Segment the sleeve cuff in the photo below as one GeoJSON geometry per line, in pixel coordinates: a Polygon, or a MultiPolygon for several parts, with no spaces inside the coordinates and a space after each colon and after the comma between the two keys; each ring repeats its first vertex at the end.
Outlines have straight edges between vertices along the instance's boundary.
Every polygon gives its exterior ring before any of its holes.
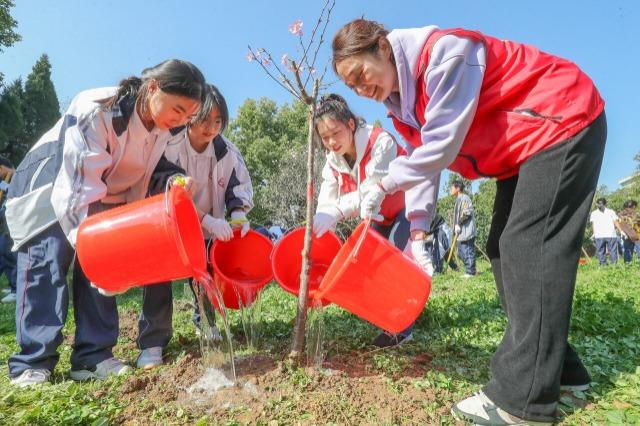
{"type": "Polygon", "coordinates": [[[428,232],[430,229],[430,223],[431,221],[426,214],[413,214],[408,219],[410,222],[410,231],[423,231],[428,232]]]}
{"type": "Polygon", "coordinates": [[[392,194],[398,191],[399,190],[399,186],[393,179],[390,175],[388,175],[381,179],[380,183],[384,189],[387,194],[392,194]]]}

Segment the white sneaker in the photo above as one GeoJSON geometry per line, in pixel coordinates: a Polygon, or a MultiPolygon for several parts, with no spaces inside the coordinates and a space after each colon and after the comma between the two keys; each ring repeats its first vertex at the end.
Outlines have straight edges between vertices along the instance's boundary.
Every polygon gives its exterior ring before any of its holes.
{"type": "Polygon", "coordinates": [[[6,294],[11,292],[11,289],[7,288],[4,288],[0,290],[0,291],[2,294],[6,294]]]}
{"type": "Polygon", "coordinates": [[[579,392],[583,392],[587,391],[590,387],[590,383],[585,383],[587,384],[571,385],[561,385],[560,388],[561,391],[579,392]]]}
{"type": "Polygon", "coordinates": [[[3,297],[0,301],[3,303],[12,303],[16,302],[17,298],[16,293],[8,293],[7,295],[3,297]]]}
{"type": "Polygon", "coordinates": [[[78,381],[82,381],[90,379],[94,379],[103,380],[113,375],[123,375],[131,371],[131,368],[115,357],[112,357],[97,364],[95,367],[81,370],[71,370],[70,375],[73,380],[78,381]]]}
{"type": "Polygon", "coordinates": [[[473,275],[465,273],[465,274],[462,275],[462,278],[471,278],[475,276],[476,275],[473,275]]]}
{"type": "Polygon", "coordinates": [[[27,387],[45,383],[49,380],[51,373],[49,370],[43,369],[26,369],[18,376],[11,379],[11,383],[16,386],[21,387],[27,387]]]}
{"type": "Polygon", "coordinates": [[[163,348],[159,346],[153,347],[142,350],[137,360],[136,364],[137,368],[141,368],[145,370],[148,370],[163,364],[163,348]]]}
{"type": "Polygon", "coordinates": [[[463,421],[469,421],[476,425],[502,426],[509,425],[527,425],[534,426],[551,425],[553,422],[542,422],[526,420],[512,415],[506,412],[493,403],[481,390],[480,392],[454,405],[451,410],[452,415],[458,420],[463,421]]]}

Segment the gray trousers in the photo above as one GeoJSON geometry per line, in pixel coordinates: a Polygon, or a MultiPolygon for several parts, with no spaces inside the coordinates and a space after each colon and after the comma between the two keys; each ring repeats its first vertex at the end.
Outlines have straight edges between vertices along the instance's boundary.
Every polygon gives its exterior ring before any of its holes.
{"type": "Polygon", "coordinates": [[[516,416],[535,421],[553,421],[559,397],[561,379],[582,374],[588,376],[575,352],[569,347],[567,341],[580,248],[585,227],[600,171],[606,138],[606,120],[604,113],[587,128],[568,140],[535,155],[522,166],[518,176],[498,182],[494,211],[487,247],[501,302],[508,319],[505,334],[494,355],[491,364],[492,378],[483,390],[488,397],[504,410],[516,416]]]}

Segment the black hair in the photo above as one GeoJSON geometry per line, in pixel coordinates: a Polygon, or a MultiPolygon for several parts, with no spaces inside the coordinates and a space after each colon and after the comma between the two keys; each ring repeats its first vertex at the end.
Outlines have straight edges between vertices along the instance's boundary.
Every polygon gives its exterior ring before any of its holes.
{"type": "Polygon", "coordinates": [[[194,125],[202,123],[206,120],[214,108],[217,107],[222,121],[222,125],[221,132],[224,131],[228,124],[229,120],[229,115],[226,100],[217,87],[211,84],[207,84],[205,88],[202,105],[197,115],[192,119],[190,124],[194,125]]]}
{"type": "Polygon", "coordinates": [[[464,191],[465,187],[465,185],[463,181],[459,180],[454,180],[451,185],[452,186],[460,190],[460,191],[464,191]]]}
{"type": "Polygon", "coordinates": [[[637,202],[634,200],[628,200],[624,202],[623,208],[636,208],[637,206],[637,202]]]}
{"type": "Polygon", "coordinates": [[[607,204],[607,202],[605,198],[598,198],[596,201],[596,205],[601,205],[606,206],[607,204]]]}
{"type": "Polygon", "coordinates": [[[134,76],[129,77],[120,81],[116,95],[106,100],[104,104],[104,109],[112,109],[124,96],[130,96],[136,98],[136,104],[139,104],[141,115],[143,115],[147,105],[148,84],[150,80],[154,80],[158,82],[158,87],[164,92],[172,95],[183,96],[202,103],[205,84],[204,76],[198,68],[190,62],[176,59],[169,59],[157,65],[147,68],[143,70],[140,77],[134,76]]]}
{"type": "Polygon", "coordinates": [[[325,118],[337,120],[347,125],[348,125],[349,120],[353,120],[356,128],[360,127],[366,123],[363,118],[355,115],[349,107],[345,99],[341,96],[337,94],[326,94],[321,97],[316,110],[315,121],[315,127],[319,121],[325,118]]]}

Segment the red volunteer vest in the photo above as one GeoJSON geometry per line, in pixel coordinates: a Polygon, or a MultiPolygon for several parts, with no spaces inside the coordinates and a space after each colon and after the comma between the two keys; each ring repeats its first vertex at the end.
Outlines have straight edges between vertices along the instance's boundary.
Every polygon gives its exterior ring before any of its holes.
{"type": "MultiPolygon", "coordinates": [[[[557,143],[564,141],[578,133],[594,121],[604,110],[604,102],[590,79],[574,63],[545,53],[531,46],[489,37],[478,32],[461,29],[436,30],[428,37],[416,66],[416,94],[415,115],[421,126],[425,125],[424,115],[429,99],[424,82],[424,75],[433,45],[443,36],[450,34],[482,42],[486,50],[486,67],[475,116],[455,160],[448,168],[470,179],[486,177],[506,178],[517,174],[520,166],[533,155],[557,143]]],[[[395,128],[414,148],[422,145],[421,132],[392,116],[395,128]]]]}
{"type": "MultiPolygon", "coordinates": [[[[389,226],[395,219],[397,215],[405,206],[403,190],[385,197],[381,205],[381,209],[380,213],[385,219],[382,223],[389,226]]],[[[363,156],[359,164],[359,171],[358,176],[361,183],[366,177],[365,166],[370,161],[373,147],[378,137],[384,130],[380,128],[374,128],[371,133],[363,156]]],[[[349,173],[342,173],[334,169],[331,171],[341,184],[340,189],[342,193],[350,193],[357,190],[358,184],[349,173]]],[[[402,147],[396,144],[396,156],[407,155],[402,147]]]]}

